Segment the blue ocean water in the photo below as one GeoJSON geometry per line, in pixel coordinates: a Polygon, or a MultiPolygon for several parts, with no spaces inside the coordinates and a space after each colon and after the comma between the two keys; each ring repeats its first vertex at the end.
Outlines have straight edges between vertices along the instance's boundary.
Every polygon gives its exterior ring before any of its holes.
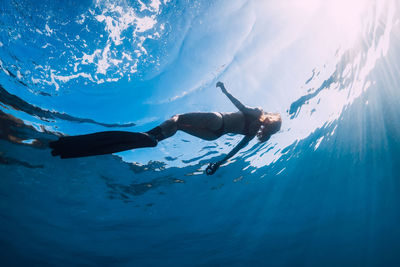
{"type": "Polygon", "coordinates": [[[397,0],[303,0],[229,0],[204,1],[176,0],[113,0],[57,1],[1,0],[0,7],[0,251],[3,266],[369,266],[398,266],[400,262],[400,174],[400,74],[400,8],[397,0]],[[212,176],[203,173],[208,163],[217,161],[240,140],[240,136],[228,135],[210,143],[180,132],[155,147],[102,156],[63,160],[51,156],[47,143],[62,134],[72,135],[108,130],[143,131],[154,127],[174,114],[195,111],[235,111],[234,107],[215,86],[216,81],[223,81],[231,92],[244,103],[283,114],[282,130],[263,145],[253,141],[212,176]]]}

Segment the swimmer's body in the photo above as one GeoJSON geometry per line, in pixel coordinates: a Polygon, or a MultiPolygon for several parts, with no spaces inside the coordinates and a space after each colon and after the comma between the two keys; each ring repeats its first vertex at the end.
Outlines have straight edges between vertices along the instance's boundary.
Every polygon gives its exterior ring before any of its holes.
{"type": "Polygon", "coordinates": [[[261,143],[267,141],[271,135],[279,131],[281,126],[281,114],[264,112],[261,108],[253,108],[244,105],[229,93],[221,81],[216,84],[229,99],[240,111],[230,113],[208,112],[197,112],[175,115],[158,126],[147,132],[143,133],[119,132],[104,132],[80,136],[62,137],[56,141],[49,144],[53,148],[52,155],[59,155],[63,158],[79,157],[112,153],[135,148],[146,147],[154,147],[159,142],[174,135],[179,130],[183,131],[189,134],[205,140],[214,140],[228,133],[244,135],[243,139],[221,160],[208,166],[206,170],[206,174],[210,175],[215,173],[219,166],[225,162],[246,145],[251,140],[256,136],[261,143]]]}

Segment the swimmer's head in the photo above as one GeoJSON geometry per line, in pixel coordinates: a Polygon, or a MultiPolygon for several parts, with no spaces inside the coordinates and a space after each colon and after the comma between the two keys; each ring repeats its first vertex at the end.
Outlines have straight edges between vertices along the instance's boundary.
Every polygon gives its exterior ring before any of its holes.
{"type": "Polygon", "coordinates": [[[263,112],[265,113],[260,117],[261,125],[259,130],[257,133],[257,138],[258,138],[260,142],[264,142],[268,140],[271,136],[280,130],[282,122],[281,115],[278,113],[267,113],[263,112]]]}

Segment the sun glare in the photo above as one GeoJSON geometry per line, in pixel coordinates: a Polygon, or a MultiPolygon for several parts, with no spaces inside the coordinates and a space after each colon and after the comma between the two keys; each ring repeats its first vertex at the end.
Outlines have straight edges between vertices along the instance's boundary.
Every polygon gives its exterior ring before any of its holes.
{"type": "Polygon", "coordinates": [[[340,38],[344,41],[348,42],[352,45],[357,38],[358,38],[361,31],[362,25],[362,17],[367,7],[370,0],[350,0],[352,1],[344,0],[321,0],[321,12],[326,13],[326,18],[329,22],[332,31],[340,38]]]}

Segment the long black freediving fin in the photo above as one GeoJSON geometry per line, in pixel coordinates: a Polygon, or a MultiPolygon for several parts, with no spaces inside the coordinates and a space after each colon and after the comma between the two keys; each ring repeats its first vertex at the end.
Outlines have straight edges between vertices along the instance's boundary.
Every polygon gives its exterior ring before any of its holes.
{"type": "Polygon", "coordinates": [[[73,136],[66,136],[60,137],[57,141],[53,141],[49,143],[50,148],[53,148],[51,152],[53,156],[59,156],[62,158],[73,158],[90,156],[114,153],[137,148],[150,147],[155,147],[158,142],[146,133],[141,133],[122,131],[106,131],[104,132],[99,132],[90,134],[73,136]]]}

